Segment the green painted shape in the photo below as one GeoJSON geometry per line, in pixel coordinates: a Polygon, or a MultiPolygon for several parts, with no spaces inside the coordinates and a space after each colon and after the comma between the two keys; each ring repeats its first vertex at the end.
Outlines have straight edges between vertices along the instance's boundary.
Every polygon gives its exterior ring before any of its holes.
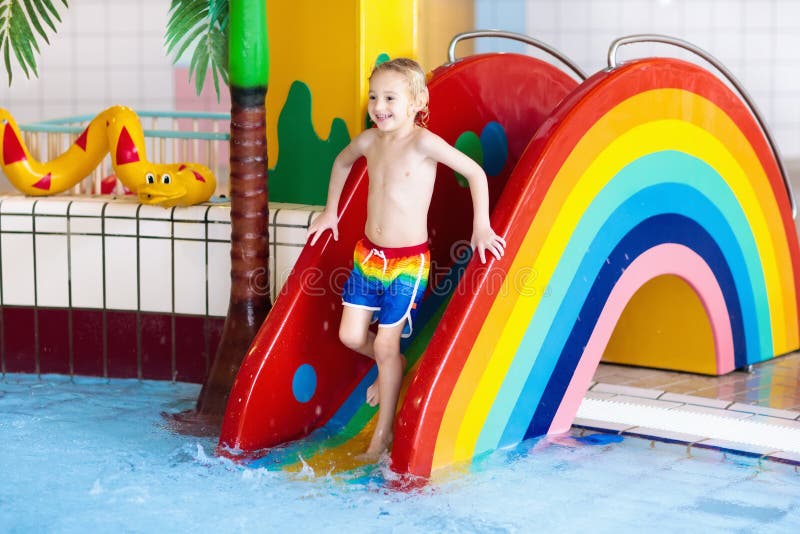
{"type": "MultiPolygon", "coordinates": [[[[466,131],[459,136],[455,143],[455,147],[460,151],[478,163],[483,168],[483,151],[480,139],[478,135],[471,131],[466,131]]],[[[463,187],[468,187],[468,182],[465,177],[458,173],[454,173],[459,184],[463,187]]]]}
{"type": "Polygon", "coordinates": [[[245,88],[268,87],[270,66],[267,25],[267,9],[265,0],[229,0],[229,77],[231,85],[245,88]]]}
{"type": "Polygon", "coordinates": [[[270,201],[317,205],[325,205],[332,164],[336,157],[351,141],[345,122],[339,118],[334,119],[331,124],[330,134],[327,140],[320,140],[314,129],[312,119],[312,96],[307,84],[296,80],[290,88],[285,104],[279,115],[277,128],[279,144],[279,152],[275,167],[269,170],[269,178],[268,182],[270,201]]]}

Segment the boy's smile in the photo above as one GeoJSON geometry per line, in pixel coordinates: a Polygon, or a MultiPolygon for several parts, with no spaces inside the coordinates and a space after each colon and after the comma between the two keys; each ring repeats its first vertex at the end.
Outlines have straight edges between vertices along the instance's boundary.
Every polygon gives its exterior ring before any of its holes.
{"type": "Polygon", "coordinates": [[[414,119],[416,112],[412,105],[409,92],[409,85],[407,79],[400,73],[387,71],[375,74],[370,81],[370,87],[368,105],[368,114],[379,130],[387,132],[414,125],[414,119]]]}

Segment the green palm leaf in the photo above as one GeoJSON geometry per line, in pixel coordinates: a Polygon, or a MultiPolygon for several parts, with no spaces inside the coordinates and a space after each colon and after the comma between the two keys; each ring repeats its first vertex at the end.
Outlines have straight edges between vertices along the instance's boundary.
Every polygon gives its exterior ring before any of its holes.
{"type": "Polygon", "coordinates": [[[173,54],[173,63],[177,63],[187,50],[194,47],[189,67],[189,78],[194,77],[197,94],[201,94],[207,73],[211,70],[218,101],[220,97],[219,80],[228,85],[228,0],[172,0],[169,12],[170,17],[167,26],[165,41],[168,53],[173,54]]]}
{"type": "MultiPolygon", "coordinates": [[[[0,47],[7,73],[9,86],[12,81],[12,65],[11,58],[12,54],[28,79],[31,74],[38,76],[36,60],[36,56],[39,52],[39,37],[49,44],[49,38],[43,25],[47,25],[54,34],[57,30],[53,18],[57,22],[61,22],[61,18],[52,0],[0,0],[0,47]]],[[[68,7],[68,0],[56,0],[68,7]]]]}

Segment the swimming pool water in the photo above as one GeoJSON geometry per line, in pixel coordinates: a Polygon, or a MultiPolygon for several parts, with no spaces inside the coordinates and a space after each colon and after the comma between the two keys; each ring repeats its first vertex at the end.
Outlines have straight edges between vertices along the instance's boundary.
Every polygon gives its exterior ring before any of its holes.
{"type": "Polygon", "coordinates": [[[334,477],[321,473],[288,473],[237,465],[213,455],[215,440],[178,436],[166,429],[159,414],[192,407],[200,386],[182,383],[8,374],[0,381],[0,532],[141,532],[168,531],[219,532],[272,532],[276,531],[357,532],[673,532],[800,532],[800,473],[790,466],[704,450],[693,450],[690,458],[682,446],[602,435],[526,441],[514,450],[498,451],[478,460],[470,469],[453,469],[440,474],[426,487],[410,493],[392,490],[386,480],[393,474],[382,464],[362,472],[334,477]]]}

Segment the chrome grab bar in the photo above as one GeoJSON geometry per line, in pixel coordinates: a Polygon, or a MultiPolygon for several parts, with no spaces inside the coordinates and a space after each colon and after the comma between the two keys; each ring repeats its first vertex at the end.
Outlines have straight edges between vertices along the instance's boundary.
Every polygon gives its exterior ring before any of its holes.
{"type": "Polygon", "coordinates": [[[655,34],[635,34],[618,38],[611,43],[608,52],[608,67],[610,71],[618,67],[617,51],[620,46],[637,43],[654,42],[673,45],[691,52],[700,57],[716,68],[734,87],[749,107],[757,121],[775,156],[791,206],[793,219],[796,219],[797,210],[791,184],[778,148],[767,126],[754,102],[738,80],[722,63],[709,53],[693,44],[681,39],[665,35],[655,34]]]}
{"type": "Polygon", "coordinates": [[[460,33],[453,37],[448,48],[448,64],[455,63],[455,47],[459,41],[481,37],[493,37],[510,39],[524,43],[535,47],[553,56],[560,61],[575,73],[583,82],[588,76],[572,61],[558,50],[543,42],[523,34],[513,32],[498,30],[474,30],[460,33]]]}

